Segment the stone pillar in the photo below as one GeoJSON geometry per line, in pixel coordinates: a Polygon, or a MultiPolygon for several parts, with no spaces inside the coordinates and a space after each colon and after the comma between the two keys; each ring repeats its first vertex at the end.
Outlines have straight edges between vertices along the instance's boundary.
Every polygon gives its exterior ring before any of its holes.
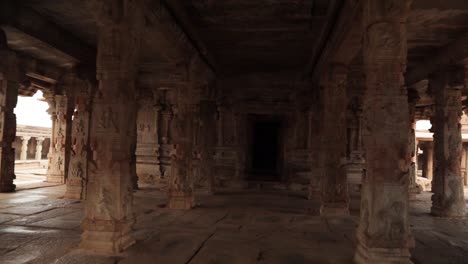
{"type": "Polygon", "coordinates": [[[2,144],[0,146],[0,192],[13,192],[16,186],[12,183],[15,178],[14,170],[15,150],[12,146],[15,139],[16,131],[16,117],[14,113],[14,108],[16,107],[18,92],[18,64],[16,54],[8,49],[6,43],[6,37],[0,28],[0,112],[0,140],[2,144]]]}
{"type": "Polygon", "coordinates": [[[214,175],[214,160],[213,158],[214,148],[216,144],[216,120],[215,116],[216,110],[216,102],[209,100],[202,100],[200,104],[200,114],[201,124],[199,144],[200,148],[201,155],[200,168],[200,173],[199,177],[195,181],[195,187],[203,190],[209,193],[213,193],[214,175]]]}
{"type": "Polygon", "coordinates": [[[147,94],[144,99],[140,98],[138,106],[137,123],[137,146],[136,151],[138,180],[143,183],[151,184],[153,185],[161,179],[161,174],[159,156],[159,135],[158,131],[159,127],[159,117],[160,107],[157,103],[155,106],[155,100],[147,94]]]}
{"type": "Polygon", "coordinates": [[[224,122],[224,117],[225,107],[220,104],[218,104],[217,109],[217,142],[217,147],[223,147],[224,143],[224,137],[223,139],[224,130],[223,132],[224,122]]]}
{"type": "Polygon", "coordinates": [[[42,159],[42,155],[43,143],[45,139],[41,137],[37,137],[36,140],[36,149],[35,158],[36,160],[40,160],[42,159]]]}
{"type": "Polygon", "coordinates": [[[71,135],[71,118],[73,113],[73,109],[70,104],[68,95],[52,95],[45,97],[49,104],[49,109],[48,111],[51,116],[53,123],[50,149],[48,155],[48,159],[47,182],[58,183],[65,183],[66,179],[71,145],[70,139],[71,135]]]}
{"type": "Polygon", "coordinates": [[[417,96],[410,95],[414,93],[410,90],[408,102],[409,102],[409,119],[410,123],[409,136],[409,140],[410,144],[408,146],[409,150],[408,151],[411,155],[410,171],[409,184],[409,191],[410,199],[414,199],[417,194],[421,193],[421,188],[417,185],[416,181],[417,177],[417,160],[418,150],[416,136],[416,121],[417,121],[415,117],[417,96]]]}
{"type": "Polygon", "coordinates": [[[31,136],[23,136],[21,137],[22,143],[20,156],[20,160],[27,160],[27,156],[28,146],[29,141],[31,138],[31,136]]]}
{"type": "Polygon", "coordinates": [[[94,12],[98,30],[97,67],[97,77],[99,84],[92,103],[92,115],[90,125],[90,147],[92,155],[89,162],[87,190],[85,208],[85,216],[81,224],[83,231],[80,248],[98,253],[114,255],[118,254],[135,242],[131,234],[131,229],[135,221],[132,207],[133,199],[133,190],[131,162],[132,155],[131,151],[136,121],[136,90],[135,85],[137,64],[140,48],[141,31],[144,27],[143,2],[133,0],[113,1],[89,0],[89,10],[94,12]]]}
{"type": "Polygon", "coordinates": [[[462,95],[461,90],[464,85],[464,68],[457,68],[453,69],[449,69],[445,72],[441,72],[430,78],[430,90],[433,96],[435,104],[434,114],[431,119],[434,142],[434,177],[432,183],[432,189],[433,193],[432,200],[431,214],[438,216],[449,217],[460,217],[465,215],[465,202],[464,197],[463,182],[461,174],[461,160],[462,142],[460,118],[462,114],[462,95]]]}
{"type": "Polygon", "coordinates": [[[346,154],[347,145],[346,140],[346,117],[347,103],[346,92],[347,68],[341,65],[333,65],[327,75],[324,86],[324,101],[323,130],[322,141],[324,160],[324,169],[321,181],[321,206],[320,213],[325,216],[340,215],[345,215],[349,214],[349,202],[347,181],[346,174],[346,165],[347,161],[346,154]]]}
{"type": "Polygon", "coordinates": [[[91,92],[91,84],[84,82],[86,81],[77,80],[77,85],[73,88],[78,91],[74,99],[74,104],[75,111],[73,116],[71,138],[71,153],[68,171],[68,176],[66,184],[66,190],[65,197],[71,199],[85,199],[86,195],[86,185],[88,178],[89,141],[89,133],[91,113],[91,100],[92,96],[91,92]]]}
{"type": "Polygon", "coordinates": [[[167,96],[167,91],[165,91],[161,111],[161,125],[158,132],[159,140],[159,155],[160,177],[159,181],[164,182],[170,177],[171,165],[171,160],[172,144],[172,139],[170,136],[171,132],[170,129],[173,124],[173,116],[174,118],[173,110],[173,106],[166,96],[167,96]]]}
{"type": "Polygon", "coordinates": [[[404,76],[407,51],[406,22],[411,1],[407,0],[399,1],[394,1],[390,5],[387,1],[365,0],[363,4],[364,37],[363,42],[364,67],[366,75],[366,88],[363,107],[363,137],[366,156],[366,170],[363,180],[361,196],[360,222],[357,232],[357,246],[354,259],[355,263],[411,263],[409,248],[414,242],[411,235],[408,218],[409,195],[408,190],[410,162],[409,141],[409,110],[407,96],[407,90],[404,84],[404,76]]]}
{"type": "Polygon", "coordinates": [[[194,120],[196,111],[196,105],[192,104],[192,99],[187,90],[189,87],[178,89],[176,109],[173,120],[173,125],[171,129],[171,137],[173,141],[173,148],[171,154],[171,171],[168,188],[168,207],[172,209],[190,209],[195,206],[194,187],[194,179],[192,173],[193,150],[197,150],[193,148],[193,133],[195,124],[194,120]]]}
{"type": "Polygon", "coordinates": [[[433,177],[433,160],[434,150],[434,146],[433,142],[427,142],[426,145],[426,177],[430,180],[432,181],[433,177]]]}

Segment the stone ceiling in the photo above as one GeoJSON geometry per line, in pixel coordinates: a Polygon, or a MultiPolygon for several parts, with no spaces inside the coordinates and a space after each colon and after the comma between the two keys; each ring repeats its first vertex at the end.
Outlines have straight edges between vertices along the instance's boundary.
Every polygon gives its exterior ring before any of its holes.
{"type": "Polygon", "coordinates": [[[222,71],[236,72],[265,71],[296,68],[302,70],[310,59],[313,53],[315,46],[320,44],[320,35],[327,20],[327,14],[328,8],[333,1],[319,0],[232,0],[215,1],[211,0],[182,0],[183,4],[199,34],[216,60],[222,71]]]}

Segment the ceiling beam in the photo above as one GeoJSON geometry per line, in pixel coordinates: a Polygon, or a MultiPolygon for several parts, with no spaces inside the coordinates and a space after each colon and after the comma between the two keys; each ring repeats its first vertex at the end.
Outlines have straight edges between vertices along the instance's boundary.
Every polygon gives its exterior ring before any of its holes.
{"type": "Polygon", "coordinates": [[[164,1],[158,0],[146,0],[146,11],[145,15],[147,19],[147,27],[151,30],[153,35],[152,39],[154,43],[164,50],[165,56],[169,55],[168,60],[177,64],[182,62],[189,65],[194,57],[199,57],[201,62],[199,64],[203,66],[205,71],[214,73],[215,71],[213,66],[206,57],[206,52],[202,52],[202,49],[192,39],[181,26],[170,10],[167,7],[164,1]],[[158,36],[157,38],[153,36],[158,36]]]}
{"type": "MultiPolygon", "coordinates": [[[[66,60],[72,61],[70,57],[81,64],[95,64],[96,56],[96,52],[95,48],[89,46],[79,39],[44,17],[37,13],[33,9],[21,6],[16,1],[0,1],[0,26],[5,32],[7,36],[13,34],[22,41],[22,45],[32,42],[33,45],[41,45],[41,48],[47,47],[52,50],[48,53],[58,56],[63,55],[66,60]]],[[[27,48],[23,51],[28,53],[27,48]]]]}
{"type": "Polygon", "coordinates": [[[451,43],[440,49],[432,55],[431,54],[423,61],[417,64],[411,66],[408,70],[405,77],[405,81],[407,86],[409,86],[422,80],[427,78],[430,74],[435,72],[445,67],[452,65],[458,64],[462,62],[468,62],[468,34],[464,34],[463,36],[451,43]]]}
{"type": "Polygon", "coordinates": [[[328,35],[325,28],[320,40],[324,44],[314,51],[308,64],[305,71],[305,75],[308,76],[312,73],[312,80],[319,80],[322,72],[326,65],[332,63],[350,64],[352,60],[358,53],[361,48],[362,29],[361,20],[361,1],[340,1],[336,0],[331,2],[331,7],[327,16],[328,22],[328,35]]]}

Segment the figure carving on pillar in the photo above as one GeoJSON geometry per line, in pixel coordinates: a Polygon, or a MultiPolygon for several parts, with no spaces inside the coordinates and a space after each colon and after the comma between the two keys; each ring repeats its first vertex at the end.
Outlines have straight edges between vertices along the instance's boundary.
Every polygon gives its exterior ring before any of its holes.
{"type": "Polygon", "coordinates": [[[71,138],[71,152],[68,170],[67,187],[65,197],[72,199],[86,199],[86,184],[88,179],[87,166],[88,168],[89,140],[89,129],[91,106],[91,101],[93,90],[93,86],[89,81],[77,80],[76,84],[73,88],[76,92],[73,105],[76,110],[73,116],[71,138]]]}
{"type": "Polygon", "coordinates": [[[31,138],[31,136],[22,136],[21,138],[22,142],[21,151],[20,160],[27,160],[27,156],[28,146],[29,141],[31,138]]]}

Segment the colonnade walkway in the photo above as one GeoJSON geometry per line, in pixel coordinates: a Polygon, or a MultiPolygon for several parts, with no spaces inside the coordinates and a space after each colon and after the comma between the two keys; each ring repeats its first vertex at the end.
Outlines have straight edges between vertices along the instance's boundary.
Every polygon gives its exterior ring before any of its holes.
{"type": "MultiPolygon", "coordinates": [[[[81,234],[80,223],[83,216],[83,202],[63,198],[65,185],[0,194],[0,263],[6,264],[37,263],[75,263],[118,264],[133,263],[189,264],[233,264],[266,263],[270,264],[331,263],[351,263],[356,242],[355,234],[358,223],[358,212],[352,212],[351,216],[338,218],[326,218],[318,216],[319,203],[296,197],[279,194],[245,193],[198,197],[199,205],[193,210],[184,211],[165,209],[166,195],[154,189],[144,188],[135,192],[134,203],[136,222],[133,230],[138,243],[119,257],[92,256],[78,249],[81,234]]],[[[430,193],[424,192],[411,201],[410,222],[416,246],[412,252],[413,263],[467,263],[463,256],[468,254],[468,218],[449,219],[430,216],[430,193]]],[[[468,189],[465,189],[465,199],[468,199],[468,189]]]]}

